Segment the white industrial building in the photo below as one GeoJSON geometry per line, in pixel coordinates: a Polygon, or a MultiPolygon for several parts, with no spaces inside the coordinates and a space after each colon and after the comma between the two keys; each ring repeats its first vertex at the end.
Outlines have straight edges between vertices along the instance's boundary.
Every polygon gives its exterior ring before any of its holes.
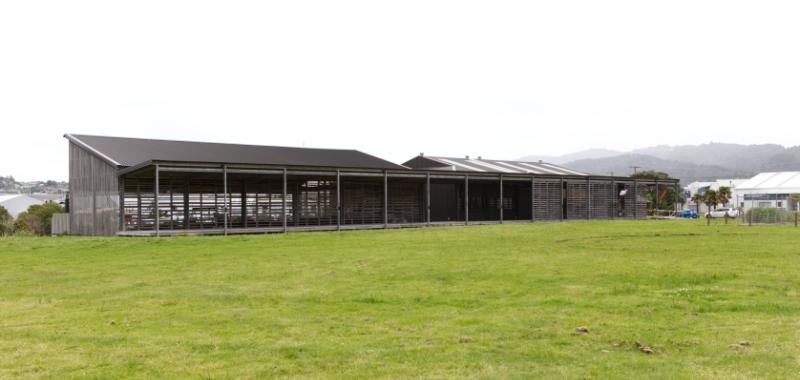
{"type": "Polygon", "coordinates": [[[29,206],[36,204],[41,204],[46,203],[42,200],[36,199],[24,194],[11,194],[9,195],[0,195],[0,206],[4,207],[11,215],[15,220],[21,211],[22,212],[27,210],[29,206]]]}
{"type": "Polygon", "coordinates": [[[800,172],[769,172],[767,173],[761,173],[736,187],[734,191],[734,198],[736,206],[743,207],[746,211],[753,207],[772,208],[781,209],[785,211],[793,211],[794,206],[786,203],[790,194],[796,194],[800,193],[800,172]]]}

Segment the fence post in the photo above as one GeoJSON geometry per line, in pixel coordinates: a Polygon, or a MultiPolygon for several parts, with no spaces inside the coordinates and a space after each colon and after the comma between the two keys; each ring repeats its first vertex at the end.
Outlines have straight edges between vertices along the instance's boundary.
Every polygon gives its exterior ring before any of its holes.
{"type": "Polygon", "coordinates": [[[751,209],[750,213],[748,215],[748,226],[751,227],[752,225],[752,214],[753,210],[751,209]]]}
{"type": "Polygon", "coordinates": [[[727,226],[728,222],[728,218],[729,216],[727,211],[725,214],[725,223],[727,226]]]}

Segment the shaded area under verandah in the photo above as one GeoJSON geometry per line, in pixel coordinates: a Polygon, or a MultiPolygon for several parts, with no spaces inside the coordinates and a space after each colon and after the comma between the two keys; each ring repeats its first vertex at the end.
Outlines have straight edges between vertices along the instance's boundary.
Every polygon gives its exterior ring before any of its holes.
{"type": "Polygon", "coordinates": [[[188,167],[155,164],[120,176],[120,198],[124,200],[118,235],[127,236],[173,235],[189,232],[199,234],[264,233],[294,231],[413,227],[417,226],[602,219],[641,219],[647,217],[646,181],[520,176],[451,174],[438,172],[400,173],[384,171],[258,169],[221,166],[215,167],[188,167]],[[631,195],[618,196],[622,189],[631,195]]]}

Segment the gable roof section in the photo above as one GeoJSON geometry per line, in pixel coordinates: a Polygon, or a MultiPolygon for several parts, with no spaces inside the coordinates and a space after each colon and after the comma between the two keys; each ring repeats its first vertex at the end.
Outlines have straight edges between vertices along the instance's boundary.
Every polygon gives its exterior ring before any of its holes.
{"type": "Polygon", "coordinates": [[[197,142],[84,135],[65,134],[65,138],[102,159],[106,162],[118,168],[134,166],[151,160],[168,161],[214,163],[296,166],[354,168],[398,170],[408,170],[408,168],[356,150],[301,148],[197,142]]]}
{"type": "Polygon", "coordinates": [[[796,188],[800,187],[800,172],[768,172],[759,174],[736,187],[737,190],[763,190],[787,188],[796,188]]]}
{"type": "Polygon", "coordinates": [[[480,172],[489,173],[532,174],[547,175],[578,176],[590,176],[591,174],[578,171],[547,163],[503,160],[475,159],[458,158],[431,156],[418,156],[402,164],[413,169],[422,169],[452,171],[480,172]]]}

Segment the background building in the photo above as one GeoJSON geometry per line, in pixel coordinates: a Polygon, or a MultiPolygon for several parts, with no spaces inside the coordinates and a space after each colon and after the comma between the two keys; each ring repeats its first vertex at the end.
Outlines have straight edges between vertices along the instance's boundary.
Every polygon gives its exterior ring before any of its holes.
{"type": "MultiPolygon", "coordinates": [[[[685,208],[695,211],[698,211],[698,205],[691,201],[691,196],[697,193],[702,194],[709,189],[716,191],[722,186],[726,186],[732,189],[733,198],[731,200],[731,204],[736,204],[736,189],[742,184],[748,181],[748,179],[743,179],[738,178],[734,179],[718,179],[712,182],[699,182],[701,181],[694,182],[684,187],[684,194],[686,195],[687,201],[685,208]]],[[[708,207],[702,203],[699,206],[699,213],[704,213],[708,211],[708,207]]]]}
{"type": "Polygon", "coordinates": [[[772,208],[777,208],[786,211],[791,210],[791,205],[787,204],[788,199],[791,194],[800,194],[800,172],[769,172],[759,174],[747,181],[739,185],[734,192],[734,199],[737,206],[743,207],[746,211],[753,207],[772,208]]]}
{"type": "Polygon", "coordinates": [[[19,213],[26,211],[30,205],[46,203],[42,200],[36,199],[24,194],[12,194],[10,195],[0,195],[0,206],[4,207],[11,215],[15,219],[18,217],[19,213]]]}

